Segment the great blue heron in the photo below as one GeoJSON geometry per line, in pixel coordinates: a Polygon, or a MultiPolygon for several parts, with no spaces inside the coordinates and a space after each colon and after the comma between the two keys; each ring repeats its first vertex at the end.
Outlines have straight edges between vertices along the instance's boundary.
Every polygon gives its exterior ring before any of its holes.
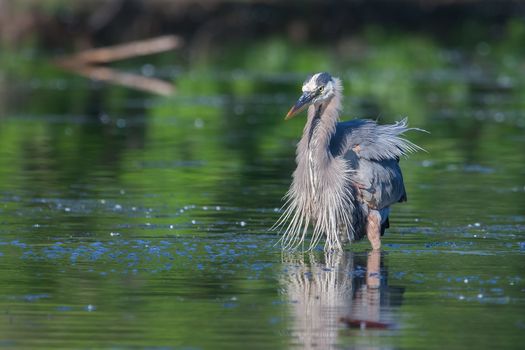
{"type": "Polygon", "coordinates": [[[340,249],[347,242],[361,239],[366,235],[374,249],[380,249],[381,237],[389,226],[389,209],[392,204],[408,200],[399,163],[400,156],[422,149],[413,143],[401,137],[406,131],[419,129],[408,128],[407,119],[388,125],[378,125],[375,121],[358,119],[339,123],[343,88],[340,80],[323,71],[306,79],[302,87],[302,95],[288,113],[285,119],[290,119],[308,106],[307,120],[296,153],[297,167],[293,174],[293,182],[285,197],[285,210],[276,225],[283,230],[281,240],[284,249],[294,249],[302,245],[306,237],[309,225],[313,227],[310,249],[316,246],[322,238],[326,235],[325,250],[340,249]]]}

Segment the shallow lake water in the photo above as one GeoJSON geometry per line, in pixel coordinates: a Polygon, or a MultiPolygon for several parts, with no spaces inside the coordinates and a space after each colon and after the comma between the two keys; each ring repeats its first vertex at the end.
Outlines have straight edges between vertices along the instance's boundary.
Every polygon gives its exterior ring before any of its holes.
{"type": "Polygon", "coordinates": [[[427,150],[402,160],[409,202],[394,206],[382,253],[371,253],[368,241],[358,242],[341,253],[282,253],[275,233],[268,230],[279,216],[282,196],[286,193],[294,166],[295,145],[302,129],[303,116],[285,123],[282,118],[300,91],[305,73],[260,73],[216,67],[212,74],[188,71],[176,65],[143,66],[143,71],[155,68],[159,77],[174,76],[179,91],[174,97],[157,97],[88,81],[62,73],[4,79],[0,122],[0,348],[223,349],[354,348],[379,349],[402,348],[522,348],[525,338],[525,78],[501,70],[462,63],[461,54],[442,50],[442,65],[414,70],[353,66],[338,70],[346,85],[345,118],[364,116],[391,123],[407,113],[412,126],[429,130],[429,134],[414,132],[406,136],[427,150]]]}

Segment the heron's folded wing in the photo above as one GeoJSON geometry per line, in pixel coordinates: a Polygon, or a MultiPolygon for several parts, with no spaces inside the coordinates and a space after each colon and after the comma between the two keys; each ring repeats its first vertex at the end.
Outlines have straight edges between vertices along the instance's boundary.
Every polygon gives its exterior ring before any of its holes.
{"type": "Polygon", "coordinates": [[[406,193],[402,173],[398,163],[395,159],[384,160],[380,161],[361,159],[358,170],[354,179],[360,186],[361,199],[368,204],[369,208],[380,210],[397,202],[401,202],[406,201],[406,193]]]}
{"type": "Polygon", "coordinates": [[[413,129],[408,127],[406,118],[391,125],[378,125],[375,121],[357,119],[337,124],[336,132],[331,141],[330,149],[333,156],[341,156],[345,158],[351,168],[356,170],[352,177],[355,184],[360,188],[362,200],[371,208],[380,210],[396,202],[406,200],[406,194],[401,171],[398,164],[400,156],[422,149],[421,148],[402,137],[405,132],[413,129]]]}

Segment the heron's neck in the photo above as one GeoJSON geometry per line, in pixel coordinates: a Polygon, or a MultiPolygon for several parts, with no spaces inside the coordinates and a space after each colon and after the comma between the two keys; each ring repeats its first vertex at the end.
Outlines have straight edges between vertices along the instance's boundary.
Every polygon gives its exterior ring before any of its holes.
{"type": "Polygon", "coordinates": [[[341,92],[337,91],[331,100],[315,105],[311,105],[308,110],[308,119],[304,129],[302,138],[299,144],[298,155],[298,159],[306,159],[300,155],[306,156],[309,161],[315,160],[318,165],[323,165],[322,163],[330,161],[331,157],[329,149],[330,141],[335,132],[341,109],[341,92]]]}

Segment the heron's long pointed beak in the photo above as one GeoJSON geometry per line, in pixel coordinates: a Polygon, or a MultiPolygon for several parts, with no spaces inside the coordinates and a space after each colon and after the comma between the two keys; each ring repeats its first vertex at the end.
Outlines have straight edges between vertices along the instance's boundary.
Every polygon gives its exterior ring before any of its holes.
{"type": "Polygon", "coordinates": [[[303,110],[304,110],[304,108],[308,106],[315,96],[311,93],[307,92],[304,92],[292,108],[290,109],[285,118],[285,120],[289,120],[303,110]]]}

